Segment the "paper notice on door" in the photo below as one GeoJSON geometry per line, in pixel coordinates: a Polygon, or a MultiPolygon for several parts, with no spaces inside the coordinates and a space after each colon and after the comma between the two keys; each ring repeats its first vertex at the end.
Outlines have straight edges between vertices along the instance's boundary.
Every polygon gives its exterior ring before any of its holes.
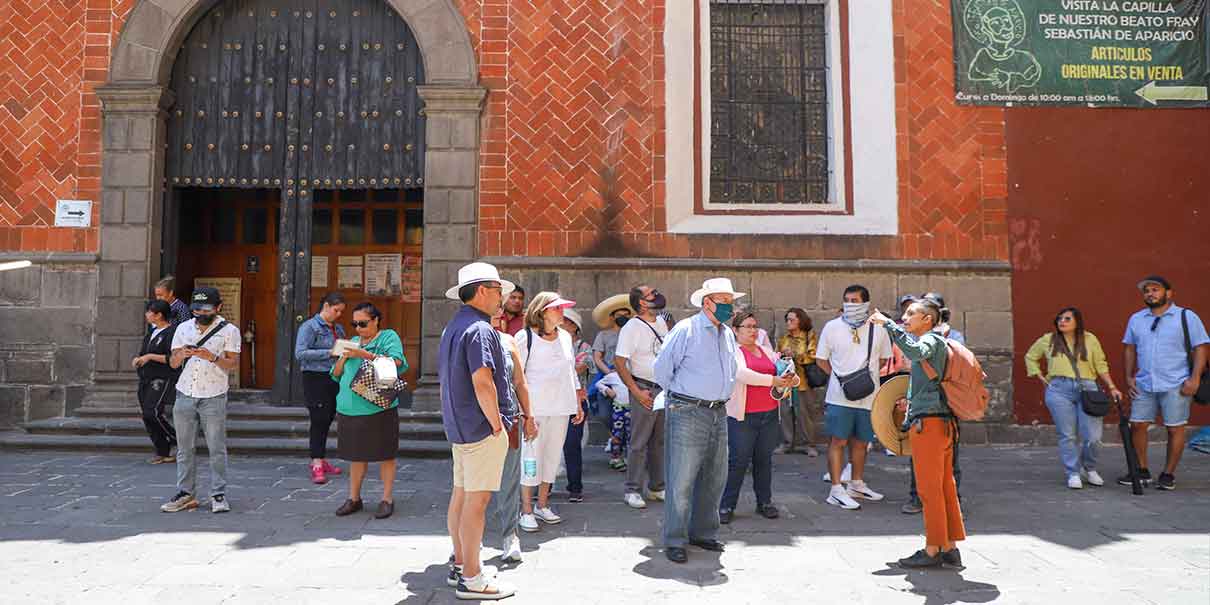
{"type": "Polygon", "coordinates": [[[329,281],[329,258],[326,256],[312,256],[311,275],[311,288],[327,288],[329,281]]]}
{"type": "Polygon", "coordinates": [[[381,297],[400,297],[401,290],[402,254],[365,254],[365,291],[367,295],[381,297]]]}
{"type": "Polygon", "coordinates": [[[363,271],[361,265],[352,266],[342,265],[338,267],[338,289],[353,289],[360,290],[363,285],[363,271]]]}
{"type": "Polygon", "coordinates": [[[338,256],[338,266],[362,266],[363,262],[363,257],[359,255],[357,256],[338,256]]]}
{"type": "Polygon", "coordinates": [[[417,303],[421,302],[421,290],[422,286],[421,277],[421,258],[412,256],[404,259],[402,283],[402,289],[400,301],[404,303],[417,303]]]}

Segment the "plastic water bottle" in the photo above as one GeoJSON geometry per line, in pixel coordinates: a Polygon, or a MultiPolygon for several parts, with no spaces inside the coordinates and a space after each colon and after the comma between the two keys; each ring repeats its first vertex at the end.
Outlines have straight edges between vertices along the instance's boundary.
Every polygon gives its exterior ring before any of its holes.
{"type": "Polygon", "coordinates": [[[527,439],[522,436],[522,447],[521,455],[522,477],[526,479],[536,479],[538,463],[535,448],[531,440],[527,439]]]}

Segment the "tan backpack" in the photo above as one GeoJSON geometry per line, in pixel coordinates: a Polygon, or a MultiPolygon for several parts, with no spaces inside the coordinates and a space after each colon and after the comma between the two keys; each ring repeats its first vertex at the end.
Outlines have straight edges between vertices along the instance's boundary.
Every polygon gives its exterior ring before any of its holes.
{"type": "MultiPolygon", "coordinates": [[[[945,374],[940,381],[940,385],[950,409],[958,419],[968,421],[978,421],[984,418],[990,398],[989,392],[984,384],[986,377],[976,356],[966,347],[957,341],[946,338],[947,356],[945,374]]],[[[937,380],[939,375],[928,361],[923,361],[923,369],[930,380],[937,380]]]]}

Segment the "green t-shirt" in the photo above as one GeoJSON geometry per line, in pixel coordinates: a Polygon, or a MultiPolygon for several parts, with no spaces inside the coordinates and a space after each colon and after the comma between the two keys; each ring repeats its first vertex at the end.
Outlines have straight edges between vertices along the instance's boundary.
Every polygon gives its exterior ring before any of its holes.
{"type": "MultiPolygon", "coordinates": [[[[356,393],[351,388],[352,381],[364,360],[357,358],[350,358],[345,361],[343,373],[339,378],[333,375],[333,379],[340,383],[340,388],[337,397],[337,412],[346,416],[364,416],[383,412],[384,410],[356,393]]],[[[407,371],[409,367],[404,355],[402,342],[395,330],[383,330],[369,343],[363,347],[368,352],[402,361],[399,371],[400,375],[407,371]]],[[[397,400],[392,402],[391,408],[399,406],[397,400]]],[[[353,342],[360,342],[360,337],[353,337],[353,342]]]]}

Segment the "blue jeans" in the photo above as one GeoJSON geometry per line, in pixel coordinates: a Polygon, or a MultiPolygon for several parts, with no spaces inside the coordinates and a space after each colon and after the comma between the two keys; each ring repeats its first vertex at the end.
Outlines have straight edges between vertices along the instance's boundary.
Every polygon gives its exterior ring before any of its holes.
{"type": "MultiPolygon", "coordinates": [[[[489,505],[488,519],[495,525],[499,525],[501,543],[512,536],[517,534],[520,510],[520,483],[521,471],[520,467],[521,449],[508,448],[505,456],[500,489],[492,493],[489,505]]],[[[518,426],[518,431],[523,431],[523,426],[518,426]]],[[[493,547],[500,547],[496,543],[493,547]]]]}
{"type": "Polygon", "coordinates": [[[718,507],[727,478],[728,430],[725,407],[708,408],[681,402],[669,396],[665,416],[665,459],[666,499],[664,509],[663,540],[665,547],[683,547],[691,540],[715,540],[720,526],[718,507]]]}
{"type": "Polygon", "coordinates": [[[581,402],[581,409],[585,411],[584,421],[578,425],[573,423],[574,415],[568,422],[568,429],[563,447],[563,454],[566,468],[568,493],[579,494],[583,492],[582,477],[582,450],[581,443],[586,425],[589,421],[586,402],[581,402]]]}
{"type": "Polygon", "coordinates": [[[197,461],[195,452],[198,427],[200,422],[207,446],[211,475],[211,496],[224,495],[227,485],[226,475],[228,458],[226,440],[227,393],[216,397],[199,399],[186,396],[178,391],[172,418],[177,431],[178,450],[177,455],[177,489],[196,496],[197,461]]]}
{"type": "Polygon", "coordinates": [[[748,467],[752,466],[753,486],[758,506],[771,504],[772,456],[781,439],[780,423],[777,409],[772,411],[746,414],[743,421],[728,417],[729,467],[725,490],[720,505],[720,510],[733,510],[736,506],[748,467]]]}
{"type": "MultiPolygon", "coordinates": [[[[1057,377],[1051,380],[1045,392],[1045,402],[1053,419],[1058,436],[1058,448],[1063,465],[1068,475],[1078,474],[1081,469],[1095,470],[1103,431],[1103,423],[1101,418],[1090,416],[1084,413],[1080,402],[1081,384],[1073,378],[1057,377]],[[1084,442],[1081,448],[1079,441],[1084,442]]],[[[1093,380],[1084,380],[1083,389],[1097,388],[1093,380]]]]}

